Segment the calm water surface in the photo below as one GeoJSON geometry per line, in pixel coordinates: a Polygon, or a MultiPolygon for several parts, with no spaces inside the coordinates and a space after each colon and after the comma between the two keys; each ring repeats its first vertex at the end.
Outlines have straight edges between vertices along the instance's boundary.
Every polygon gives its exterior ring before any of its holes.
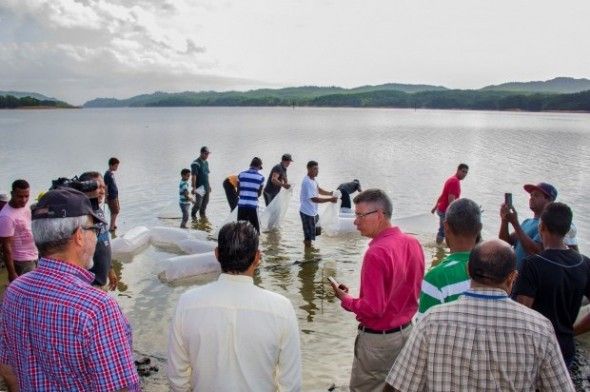
{"type": "MultiPolygon", "coordinates": [[[[0,111],[0,191],[7,191],[14,178],[25,178],[31,183],[33,194],[46,190],[53,178],[75,175],[87,170],[105,171],[108,158],[115,155],[122,161],[117,175],[122,209],[118,224],[120,234],[137,225],[179,225],[179,221],[157,219],[165,211],[176,210],[179,170],[189,166],[203,144],[211,148],[210,163],[213,192],[208,210],[209,227],[216,228],[229,212],[221,184],[226,176],[246,169],[253,155],[263,158],[265,177],[283,153],[290,152],[295,160],[288,170],[290,182],[295,184],[294,196],[282,229],[260,236],[264,260],[256,280],[259,285],[287,296],[296,308],[301,332],[304,390],[326,390],[333,384],[345,390],[350,370],[356,325],[353,315],[341,309],[325,280],[328,275],[348,284],[353,294],[358,294],[360,262],[368,241],[355,234],[332,238],[320,237],[313,252],[304,253],[298,210],[298,189],[308,160],[318,160],[320,169],[318,181],[324,189],[334,189],[339,183],[359,178],[364,188],[377,187],[387,190],[394,203],[394,215],[401,227],[419,236],[429,260],[442,257],[433,240],[437,222],[429,212],[444,181],[461,161],[470,164],[471,171],[463,184],[463,196],[471,198],[484,207],[484,237],[496,236],[499,225],[498,210],[505,192],[512,192],[521,220],[531,215],[523,183],[546,181],[557,186],[560,200],[572,205],[582,252],[589,252],[590,204],[584,199],[590,192],[588,169],[590,161],[590,114],[525,113],[370,109],[214,108],[139,108],[135,109],[109,109],[0,111]]],[[[122,282],[114,294],[134,328],[134,350],[160,360],[161,371],[146,381],[145,391],[167,391],[164,373],[169,320],[179,295],[194,285],[206,283],[207,279],[176,286],[163,285],[157,277],[170,253],[150,247],[134,259],[120,263],[122,282]]]]}

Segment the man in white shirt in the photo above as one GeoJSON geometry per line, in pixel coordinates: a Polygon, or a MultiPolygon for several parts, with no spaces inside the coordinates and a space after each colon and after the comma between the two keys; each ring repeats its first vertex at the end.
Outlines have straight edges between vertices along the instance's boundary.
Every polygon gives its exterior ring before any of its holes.
{"type": "Polygon", "coordinates": [[[188,291],[180,297],[170,328],[168,355],[168,376],[172,391],[301,391],[301,363],[298,327],[295,312],[289,300],[281,295],[254,286],[253,275],[260,263],[260,253],[258,249],[258,233],[249,222],[241,221],[224,225],[219,233],[218,246],[215,251],[223,272],[217,281],[188,291]]]}
{"type": "Polygon", "coordinates": [[[302,182],[300,196],[300,215],[302,223],[304,235],[304,243],[306,247],[310,247],[316,236],[316,225],[319,219],[318,212],[318,203],[322,203],[329,202],[336,203],[337,199],[333,194],[333,192],[322,189],[315,180],[319,172],[318,163],[315,161],[309,161],[307,164],[307,173],[302,182]],[[330,198],[321,198],[320,195],[331,196],[330,198]]]}

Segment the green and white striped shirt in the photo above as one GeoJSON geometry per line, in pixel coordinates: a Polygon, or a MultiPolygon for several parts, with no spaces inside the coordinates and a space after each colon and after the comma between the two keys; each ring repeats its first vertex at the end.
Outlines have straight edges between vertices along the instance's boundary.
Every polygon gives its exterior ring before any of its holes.
{"type": "Polygon", "coordinates": [[[470,288],[470,279],[467,272],[467,265],[470,252],[455,252],[446,257],[442,262],[428,271],[422,283],[417,319],[423,317],[427,310],[433,306],[453,301],[470,288]]]}

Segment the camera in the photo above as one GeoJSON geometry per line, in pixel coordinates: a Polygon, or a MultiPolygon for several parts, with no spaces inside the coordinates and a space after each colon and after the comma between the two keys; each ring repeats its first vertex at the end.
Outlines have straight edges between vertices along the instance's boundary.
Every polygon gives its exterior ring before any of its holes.
{"type": "Polygon", "coordinates": [[[96,180],[80,181],[78,177],[76,176],[70,179],[63,177],[61,177],[55,180],[52,180],[52,184],[50,190],[66,187],[72,188],[84,193],[91,192],[98,188],[98,183],[96,180]]]}

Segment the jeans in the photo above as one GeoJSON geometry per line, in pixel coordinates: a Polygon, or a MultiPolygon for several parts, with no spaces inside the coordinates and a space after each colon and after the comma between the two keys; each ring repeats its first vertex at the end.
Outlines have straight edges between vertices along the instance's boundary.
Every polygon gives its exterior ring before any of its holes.
{"type": "Polygon", "coordinates": [[[189,215],[190,203],[179,203],[180,208],[182,212],[182,219],[180,227],[182,228],[186,228],[186,225],[188,221],[189,217],[189,215]]]}

